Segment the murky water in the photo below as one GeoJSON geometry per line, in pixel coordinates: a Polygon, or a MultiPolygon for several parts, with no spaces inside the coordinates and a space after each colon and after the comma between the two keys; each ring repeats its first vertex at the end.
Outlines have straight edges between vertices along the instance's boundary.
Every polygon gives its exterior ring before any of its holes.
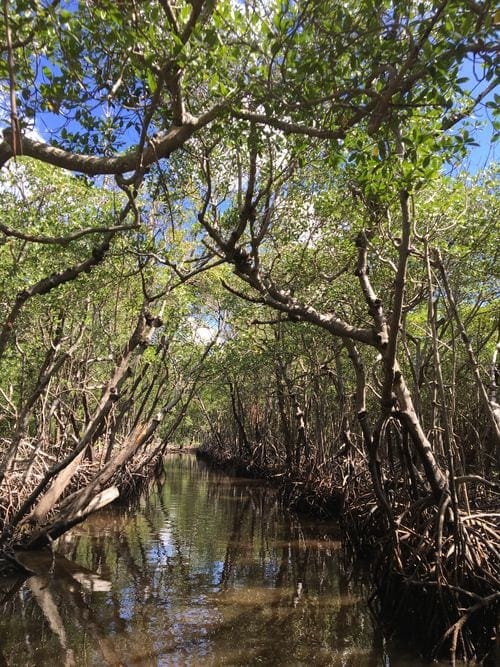
{"type": "Polygon", "coordinates": [[[280,511],[274,490],[258,482],[231,478],[211,471],[192,456],[169,456],[164,479],[131,507],[100,512],[57,543],[58,558],[46,554],[19,556],[37,575],[22,583],[0,581],[0,665],[156,665],[277,665],[282,666],[319,665],[354,667],[421,664],[386,646],[374,629],[365,603],[366,591],[344,570],[339,531],[334,524],[295,519],[280,511]]]}

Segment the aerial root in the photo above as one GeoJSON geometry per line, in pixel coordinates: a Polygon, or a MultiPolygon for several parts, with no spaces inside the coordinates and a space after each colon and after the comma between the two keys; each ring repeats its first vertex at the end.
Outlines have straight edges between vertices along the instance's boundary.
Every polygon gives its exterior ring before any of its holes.
{"type": "MultiPolygon", "coordinates": [[[[459,658],[483,660],[492,649],[500,600],[500,514],[493,509],[497,506],[496,485],[483,485],[481,494],[471,494],[472,507],[454,512],[450,497],[445,493],[438,503],[422,488],[420,498],[412,500],[408,493],[408,485],[400,484],[389,496],[393,520],[392,524],[370,489],[368,476],[360,475],[347,489],[344,507],[344,522],[348,537],[355,551],[371,555],[373,591],[369,605],[385,626],[406,636],[430,658],[448,655],[453,662],[459,658]]],[[[474,477],[470,483],[478,483],[474,477]]]]}

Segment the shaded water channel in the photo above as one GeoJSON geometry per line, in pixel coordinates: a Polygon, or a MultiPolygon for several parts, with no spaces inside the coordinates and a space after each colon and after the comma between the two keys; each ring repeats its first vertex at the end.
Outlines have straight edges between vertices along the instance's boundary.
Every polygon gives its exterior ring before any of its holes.
{"type": "Polygon", "coordinates": [[[379,665],[414,666],[421,664],[386,646],[374,630],[365,601],[367,590],[344,569],[339,531],[336,524],[299,519],[282,512],[273,489],[260,482],[233,478],[214,472],[190,455],[169,455],[163,478],[129,508],[113,508],[95,515],[57,542],[57,558],[45,554],[19,556],[37,574],[24,582],[0,581],[0,665],[209,665],[323,665],[364,667],[379,665]]]}

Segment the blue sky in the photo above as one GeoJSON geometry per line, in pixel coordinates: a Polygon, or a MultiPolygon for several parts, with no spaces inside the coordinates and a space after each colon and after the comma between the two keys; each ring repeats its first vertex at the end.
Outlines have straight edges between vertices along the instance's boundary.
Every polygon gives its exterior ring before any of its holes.
{"type": "MultiPolygon", "coordinates": [[[[491,142],[494,133],[493,120],[494,109],[486,107],[488,103],[492,104],[494,99],[495,91],[492,91],[474,110],[470,117],[463,122],[478,145],[470,147],[468,156],[462,162],[452,165],[452,172],[465,172],[473,174],[498,161],[498,143],[491,142]]],[[[81,128],[78,123],[66,120],[63,116],[50,112],[38,112],[34,129],[37,135],[45,141],[50,141],[53,136],[58,136],[63,126],[69,131],[77,131],[81,128]]],[[[490,83],[482,79],[482,66],[480,61],[465,60],[461,67],[460,76],[469,78],[469,82],[463,85],[476,95],[490,83]]],[[[0,88],[0,126],[10,125],[9,114],[9,103],[7,91],[0,88]]],[[[123,135],[123,145],[127,146],[136,143],[137,139],[136,133],[131,129],[123,135]]],[[[41,83],[44,78],[42,73],[43,69],[40,65],[37,83],[41,83]]],[[[105,107],[99,104],[95,111],[100,114],[105,113],[105,107]]],[[[497,95],[500,90],[497,86],[497,95]]]]}
{"type": "MultiPolygon", "coordinates": [[[[470,148],[469,157],[460,166],[460,170],[475,173],[498,161],[499,149],[499,142],[492,142],[494,131],[493,121],[494,117],[494,110],[486,106],[488,102],[493,103],[495,91],[492,91],[475,109],[471,117],[465,122],[473,124],[474,128],[471,133],[479,146],[470,148]]],[[[485,82],[477,81],[481,76],[481,66],[479,62],[473,65],[472,61],[467,60],[462,64],[460,75],[469,78],[470,83],[468,87],[476,94],[486,86],[485,82]]],[[[497,84],[496,94],[500,94],[500,88],[497,84]]]]}

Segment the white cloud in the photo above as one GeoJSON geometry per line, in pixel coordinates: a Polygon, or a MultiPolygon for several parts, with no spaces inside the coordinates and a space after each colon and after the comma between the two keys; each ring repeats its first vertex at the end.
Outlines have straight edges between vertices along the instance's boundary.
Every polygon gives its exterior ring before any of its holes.
{"type": "Polygon", "coordinates": [[[187,319],[187,322],[190,328],[194,343],[206,345],[211,341],[217,336],[217,328],[215,327],[208,326],[206,322],[202,324],[200,324],[199,320],[193,316],[189,316],[187,319]]]}
{"type": "MultiPolygon", "coordinates": [[[[11,125],[11,110],[9,88],[5,83],[0,83],[0,125],[2,130],[11,125]]],[[[45,141],[33,121],[25,121],[26,123],[25,132],[26,136],[38,141],[45,141]]]]}

